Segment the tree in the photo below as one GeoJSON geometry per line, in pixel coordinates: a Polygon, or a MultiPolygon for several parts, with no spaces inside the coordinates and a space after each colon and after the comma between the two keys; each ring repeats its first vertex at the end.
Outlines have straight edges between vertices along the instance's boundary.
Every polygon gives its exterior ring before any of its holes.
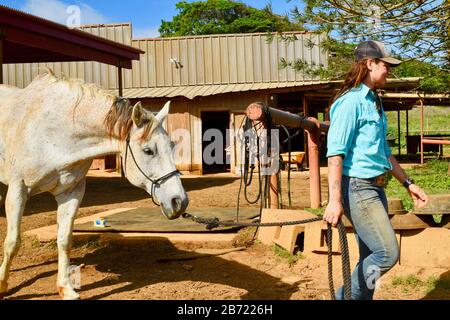
{"type": "Polygon", "coordinates": [[[242,33],[263,32],[278,32],[298,30],[304,30],[301,23],[292,23],[287,16],[282,16],[274,14],[270,5],[261,10],[250,7],[238,1],[226,0],[208,0],[189,3],[185,1],[178,2],[176,5],[179,14],[173,17],[173,21],[166,21],[162,20],[159,30],[161,37],[168,37],[193,35],[216,34],[242,33]]]}
{"type": "Polygon", "coordinates": [[[310,27],[318,32],[328,32],[335,40],[354,43],[369,39],[382,41],[391,46],[393,53],[399,54],[403,57],[412,58],[433,63],[450,69],[450,0],[318,0],[304,0],[305,8],[300,10],[296,5],[291,12],[296,21],[310,27]]]}
{"type": "Polygon", "coordinates": [[[291,66],[298,70],[306,72],[320,74],[322,78],[331,79],[343,78],[354,58],[354,49],[357,43],[366,40],[379,40],[388,45],[392,50],[392,54],[405,62],[399,67],[393,69],[394,77],[408,77],[419,76],[424,78],[419,89],[429,92],[450,92],[450,0],[352,0],[304,0],[304,8],[300,9],[296,5],[292,10],[292,18],[315,32],[328,34],[329,38],[321,44],[323,50],[327,50],[330,54],[328,69],[307,65],[301,61],[286,62],[284,66],[291,66]]]}

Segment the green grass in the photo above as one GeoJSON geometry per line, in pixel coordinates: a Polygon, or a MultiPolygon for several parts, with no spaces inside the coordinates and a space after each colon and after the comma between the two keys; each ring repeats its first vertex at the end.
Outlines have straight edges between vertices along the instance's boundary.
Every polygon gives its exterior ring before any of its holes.
{"type": "MultiPolygon", "coordinates": [[[[424,110],[424,133],[437,134],[435,133],[450,134],[450,107],[440,107],[426,106],[424,110]]],[[[420,135],[420,125],[421,111],[419,107],[416,107],[408,112],[409,134],[412,135],[420,135]]],[[[397,112],[385,112],[388,119],[388,136],[395,136],[398,144],[398,129],[397,130],[398,123],[397,112]]],[[[407,152],[406,147],[406,141],[405,137],[406,133],[406,111],[400,111],[401,148],[401,152],[404,156],[407,152]]],[[[444,147],[444,155],[450,155],[450,146],[446,145],[444,147]]],[[[398,145],[392,147],[393,154],[398,154],[398,145]]]]}
{"type": "Polygon", "coordinates": [[[292,254],[283,248],[275,244],[274,243],[271,247],[272,250],[275,254],[277,256],[283,260],[287,261],[287,263],[291,266],[301,259],[305,259],[301,252],[297,252],[296,254],[292,254]]]}
{"type": "MultiPolygon", "coordinates": [[[[434,159],[426,162],[424,165],[418,165],[410,169],[405,170],[408,175],[415,180],[416,184],[420,186],[428,195],[436,194],[449,194],[450,177],[447,173],[449,164],[448,162],[441,160],[434,159]]],[[[391,176],[389,178],[389,183],[386,189],[387,196],[391,198],[399,198],[402,200],[404,208],[409,211],[413,209],[413,202],[406,190],[396,179],[391,176]]]]}
{"type": "Polygon", "coordinates": [[[310,208],[308,207],[303,209],[306,211],[314,214],[318,216],[323,216],[326,206],[322,207],[321,207],[317,209],[310,208]]]}
{"type": "Polygon", "coordinates": [[[438,278],[434,276],[431,276],[424,280],[419,279],[416,275],[411,274],[406,276],[398,276],[393,279],[391,283],[394,286],[400,286],[404,292],[409,292],[413,290],[424,290],[428,294],[435,290],[443,290],[447,291],[450,290],[450,279],[446,278],[438,278]]]}

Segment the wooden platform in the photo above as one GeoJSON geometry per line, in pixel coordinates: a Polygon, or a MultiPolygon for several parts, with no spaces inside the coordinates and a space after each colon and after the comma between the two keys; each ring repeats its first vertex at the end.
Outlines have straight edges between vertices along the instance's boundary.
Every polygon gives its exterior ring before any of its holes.
{"type": "MultiPolygon", "coordinates": [[[[116,232],[123,233],[127,232],[142,233],[204,233],[224,232],[239,229],[239,227],[219,227],[212,230],[207,230],[205,224],[199,224],[189,219],[180,218],[173,220],[168,220],[161,212],[160,208],[136,208],[112,214],[106,217],[106,227],[103,228],[94,226],[93,220],[82,223],[74,223],[73,232],[116,232]]],[[[236,221],[236,208],[231,207],[229,208],[198,208],[188,209],[187,213],[206,219],[217,218],[221,221],[236,221]]],[[[259,208],[241,208],[239,211],[239,220],[243,222],[249,222],[254,218],[259,216],[259,208]]]]}
{"type": "MultiPolygon", "coordinates": [[[[138,219],[132,220],[127,215],[128,212],[140,212],[140,208],[118,208],[86,217],[76,219],[74,225],[75,230],[72,235],[73,241],[84,241],[95,239],[102,243],[142,242],[149,241],[169,241],[178,248],[212,248],[217,249],[233,247],[233,241],[236,236],[237,229],[227,228],[217,231],[208,231],[205,227],[181,218],[174,220],[169,220],[164,217],[158,207],[153,210],[145,210],[145,215],[142,211],[139,213],[150,217],[148,222],[143,215],[138,219]],[[106,225],[110,224],[110,228],[105,228],[93,227],[95,219],[106,218],[106,225]],[[158,219],[168,223],[164,228],[160,224],[154,228],[151,227],[158,219]],[[137,226],[139,220],[145,224],[146,232],[143,226],[137,226]],[[120,231],[125,223],[127,225],[126,230],[120,231]],[[128,223],[120,222],[123,218],[127,219],[128,223]]],[[[34,237],[41,242],[48,242],[57,240],[57,224],[27,231],[24,234],[25,236],[34,237]]],[[[194,210],[189,212],[203,215],[206,210],[210,212],[209,217],[220,216],[219,211],[222,211],[221,219],[235,219],[236,211],[234,207],[220,209],[214,208],[194,210]]],[[[241,221],[255,215],[259,214],[259,209],[241,209],[241,221]]]]}

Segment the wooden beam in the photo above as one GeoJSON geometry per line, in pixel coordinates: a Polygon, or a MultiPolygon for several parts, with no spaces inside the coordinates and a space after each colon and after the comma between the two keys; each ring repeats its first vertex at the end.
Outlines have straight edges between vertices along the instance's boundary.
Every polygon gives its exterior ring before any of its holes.
{"type": "Polygon", "coordinates": [[[400,115],[400,110],[397,110],[397,119],[398,139],[398,160],[400,160],[401,156],[401,136],[400,115]]]}
{"type": "Polygon", "coordinates": [[[421,119],[421,123],[420,121],[421,126],[420,142],[421,164],[424,164],[424,155],[423,144],[424,126],[424,107],[423,102],[424,101],[420,100],[421,119]]]}

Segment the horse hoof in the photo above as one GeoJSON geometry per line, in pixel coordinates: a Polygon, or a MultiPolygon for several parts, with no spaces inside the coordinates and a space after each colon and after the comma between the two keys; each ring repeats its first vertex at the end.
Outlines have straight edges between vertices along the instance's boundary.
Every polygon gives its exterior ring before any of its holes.
{"type": "Polygon", "coordinates": [[[63,300],[79,300],[80,298],[79,294],[72,290],[65,290],[65,288],[63,287],[58,287],[58,291],[60,296],[63,300]]]}
{"type": "Polygon", "coordinates": [[[7,288],[8,286],[6,281],[0,281],[0,300],[3,300],[7,294],[7,288]]]}

